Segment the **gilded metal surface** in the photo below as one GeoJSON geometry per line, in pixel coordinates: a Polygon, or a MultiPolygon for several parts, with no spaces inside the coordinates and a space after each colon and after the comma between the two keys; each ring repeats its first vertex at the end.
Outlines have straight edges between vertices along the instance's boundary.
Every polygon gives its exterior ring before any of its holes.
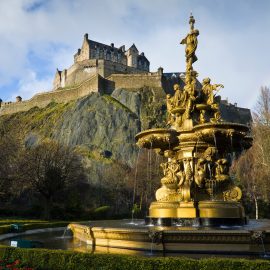
{"type": "Polygon", "coordinates": [[[199,214],[201,218],[240,218],[244,217],[244,210],[240,203],[236,202],[231,202],[223,201],[225,202],[219,201],[206,201],[204,202],[199,202],[198,208],[199,210],[199,214]]]}
{"type": "Polygon", "coordinates": [[[177,144],[178,142],[177,134],[178,134],[176,130],[170,129],[158,128],[154,128],[156,129],[151,129],[143,131],[139,133],[134,137],[137,141],[137,145],[140,147],[151,149],[158,149],[165,150],[170,148],[177,144]]]}
{"type": "Polygon", "coordinates": [[[178,84],[174,84],[174,96],[167,95],[166,99],[168,115],[167,120],[168,129],[154,129],[143,131],[136,136],[137,143],[140,147],[161,149],[160,153],[168,157],[168,161],[161,164],[163,175],[160,188],[156,192],[156,199],[158,204],[152,203],[150,210],[150,217],[192,218],[196,217],[211,218],[244,218],[244,210],[238,202],[242,196],[242,190],[234,184],[229,174],[229,169],[235,152],[240,153],[243,149],[251,147],[252,139],[249,135],[249,127],[241,124],[225,122],[221,119],[219,104],[220,98],[216,98],[216,93],[225,86],[221,84],[212,84],[210,78],[203,79],[201,88],[197,83],[198,72],[194,70],[193,65],[197,60],[196,52],[199,32],[195,27],[195,20],[192,15],[189,20],[190,31],[181,42],[185,47],[186,64],[185,85],[182,90],[178,84]],[[192,208],[185,206],[186,203],[192,204],[192,208]],[[177,211],[174,206],[178,203],[177,211]],[[174,203],[170,208],[169,203],[174,203]]]}
{"type": "MultiPolygon", "coordinates": [[[[262,252],[261,237],[263,237],[266,251],[270,250],[270,232],[261,227],[256,228],[256,230],[247,229],[235,230],[210,229],[212,230],[197,229],[192,227],[188,228],[175,227],[171,228],[153,227],[139,227],[135,226],[131,229],[121,228],[119,223],[116,227],[111,227],[107,220],[107,227],[98,226],[98,220],[97,224],[87,225],[73,224],[69,225],[73,232],[73,237],[89,244],[90,251],[101,251],[110,253],[117,249],[117,253],[125,253],[129,250],[134,254],[141,250],[163,251],[164,253],[179,252],[205,253],[206,252],[213,255],[213,252],[218,252],[231,253],[236,252],[258,253],[262,252]],[[158,239],[153,238],[158,236],[158,239]]],[[[212,202],[204,202],[210,207],[212,202]]]]}

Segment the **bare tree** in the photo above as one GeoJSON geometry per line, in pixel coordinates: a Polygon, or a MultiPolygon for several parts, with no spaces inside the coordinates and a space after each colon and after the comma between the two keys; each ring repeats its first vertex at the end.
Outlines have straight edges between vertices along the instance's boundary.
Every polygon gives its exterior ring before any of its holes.
{"type": "Polygon", "coordinates": [[[12,181],[16,178],[17,168],[18,162],[17,161],[19,156],[21,152],[21,144],[19,138],[16,137],[12,134],[6,134],[1,136],[0,141],[0,195],[7,195],[7,192],[9,192],[12,186],[12,181]]]}
{"type": "Polygon", "coordinates": [[[268,87],[264,86],[265,87],[261,87],[260,92],[257,102],[255,106],[255,111],[253,112],[253,116],[255,124],[260,124],[269,127],[270,125],[270,90],[268,87]]]}
{"type": "Polygon", "coordinates": [[[75,182],[79,180],[83,177],[83,171],[80,158],[75,153],[72,149],[62,145],[54,141],[45,141],[36,146],[26,150],[20,161],[20,176],[24,188],[32,188],[40,194],[44,200],[44,217],[48,219],[51,217],[51,209],[54,201],[59,193],[63,193],[67,187],[71,186],[75,182]]]}
{"type": "Polygon", "coordinates": [[[232,166],[231,171],[241,183],[245,194],[251,201],[254,201],[255,207],[255,217],[257,220],[259,216],[259,212],[258,201],[261,197],[262,190],[261,189],[259,183],[261,179],[261,178],[258,177],[257,170],[258,170],[257,165],[255,161],[256,157],[255,147],[253,146],[253,147],[239,157],[239,159],[234,162],[232,166]]]}
{"type": "Polygon", "coordinates": [[[270,198],[270,124],[270,89],[267,87],[262,87],[257,101],[253,115],[252,133],[253,139],[253,146],[240,157],[233,165],[233,171],[242,184],[247,195],[254,201],[256,216],[257,219],[259,216],[259,210],[258,201],[259,199],[265,202],[269,202],[270,198]]]}
{"type": "Polygon", "coordinates": [[[160,186],[160,181],[163,176],[162,175],[160,167],[160,164],[163,159],[160,155],[156,154],[153,150],[147,150],[141,149],[138,156],[137,161],[133,169],[129,174],[129,187],[133,190],[132,203],[132,207],[138,207],[142,211],[148,211],[149,206],[151,202],[155,200],[155,192],[160,186]]]}

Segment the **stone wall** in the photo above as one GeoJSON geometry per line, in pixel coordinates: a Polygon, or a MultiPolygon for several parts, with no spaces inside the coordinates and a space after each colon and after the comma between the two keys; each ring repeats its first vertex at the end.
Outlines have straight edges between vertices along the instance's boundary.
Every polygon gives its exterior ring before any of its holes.
{"type": "MultiPolygon", "coordinates": [[[[79,84],[75,86],[68,86],[64,88],[59,88],[53,91],[35,94],[30,100],[18,102],[12,102],[2,103],[0,110],[0,115],[10,114],[22,111],[26,111],[36,106],[41,108],[46,106],[53,101],[58,103],[71,101],[87,95],[92,92],[98,92],[102,94],[110,94],[116,89],[124,88],[127,89],[136,89],[144,87],[161,88],[162,86],[162,73],[158,72],[153,73],[149,73],[117,74],[113,74],[106,78],[106,79],[99,75],[95,73],[94,75],[88,74],[88,79],[79,84]]],[[[104,64],[107,68],[107,72],[110,72],[110,67],[112,70],[115,68],[112,63],[112,65],[108,65],[108,63],[103,63],[107,60],[98,60],[101,61],[97,68],[101,68],[103,71],[102,65],[104,64]]],[[[78,73],[73,75],[78,77],[80,73],[78,73]]],[[[132,71],[137,72],[135,69],[132,71]]],[[[84,77],[79,77],[82,79],[84,77]]]]}
{"type": "Polygon", "coordinates": [[[22,111],[26,111],[36,106],[42,108],[47,106],[51,102],[57,102],[59,103],[64,102],[68,102],[85,96],[92,92],[98,92],[103,79],[98,75],[93,75],[93,76],[79,85],[74,87],[70,87],[65,89],[59,89],[55,91],[46,92],[37,94],[33,96],[30,100],[19,102],[14,102],[2,103],[0,110],[0,115],[10,114],[22,111]]]}
{"type": "Polygon", "coordinates": [[[79,63],[77,63],[72,66],[67,70],[67,74],[65,82],[65,86],[70,86],[79,84],[84,81],[88,79],[90,77],[96,74],[97,74],[97,64],[96,60],[87,60],[79,63]]]}
{"type": "Polygon", "coordinates": [[[124,65],[123,64],[101,59],[102,60],[98,60],[98,73],[105,78],[106,78],[112,74],[131,74],[132,77],[134,75],[132,74],[137,74],[146,73],[145,71],[139,70],[133,67],[131,67],[124,65]]]}
{"type": "Polygon", "coordinates": [[[252,117],[250,109],[245,108],[237,107],[237,104],[232,104],[225,100],[221,100],[220,106],[220,110],[222,118],[230,122],[241,123],[249,126],[252,122],[252,117]]]}
{"type": "Polygon", "coordinates": [[[162,87],[162,74],[156,72],[154,73],[131,74],[113,74],[108,77],[107,76],[107,80],[114,82],[114,88],[117,89],[122,89],[120,88],[129,89],[137,89],[145,86],[150,87],[155,87],[159,88],[162,87]]]}
{"type": "Polygon", "coordinates": [[[54,90],[58,90],[59,86],[65,87],[69,86],[76,85],[87,79],[91,76],[95,74],[99,74],[105,78],[113,74],[117,73],[123,74],[127,74],[145,73],[144,71],[118,63],[112,61],[100,59],[92,59],[90,60],[86,60],[73,64],[69,69],[61,71],[56,71],[54,82],[54,90]]]}

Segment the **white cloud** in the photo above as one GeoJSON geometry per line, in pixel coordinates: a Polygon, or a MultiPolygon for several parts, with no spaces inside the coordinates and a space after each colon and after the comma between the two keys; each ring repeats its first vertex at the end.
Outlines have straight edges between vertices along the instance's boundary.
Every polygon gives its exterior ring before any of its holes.
{"type": "Polygon", "coordinates": [[[267,0],[261,0],[258,4],[250,0],[229,0],[225,1],[217,0],[167,0],[119,0],[115,1],[107,0],[12,0],[0,0],[0,85],[6,85],[15,80],[21,81],[20,89],[10,93],[10,97],[23,92],[27,84],[26,98],[45,88],[50,89],[52,77],[57,67],[61,69],[66,68],[72,63],[74,54],[81,45],[84,32],[89,32],[89,38],[108,44],[112,42],[117,46],[125,45],[129,46],[134,42],[140,51],[144,51],[151,63],[152,70],[156,70],[159,66],[163,66],[166,71],[183,71],[185,67],[184,48],[178,44],[188,30],[188,13],[192,10],[196,19],[196,26],[200,29],[199,44],[197,52],[199,60],[194,66],[200,75],[200,79],[207,76],[211,77],[213,81],[223,83],[226,87],[221,93],[224,98],[228,96],[231,102],[236,102],[242,106],[252,107],[260,85],[270,85],[268,44],[270,43],[270,36],[265,32],[270,26],[270,18],[267,11],[270,5],[267,0]],[[32,60],[29,56],[29,51],[40,58],[32,60]],[[30,79],[28,70],[37,74],[30,79]],[[32,80],[33,90],[29,89],[32,80]]]}
{"type": "Polygon", "coordinates": [[[12,95],[12,100],[14,101],[17,96],[20,96],[24,98],[22,99],[29,99],[35,94],[38,92],[46,92],[52,88],[52,82],[53,78],[51,77],[47,77],[39,79],[34,71],[28,70],[25,77],[19,81],[19,88],[12,95]]]}

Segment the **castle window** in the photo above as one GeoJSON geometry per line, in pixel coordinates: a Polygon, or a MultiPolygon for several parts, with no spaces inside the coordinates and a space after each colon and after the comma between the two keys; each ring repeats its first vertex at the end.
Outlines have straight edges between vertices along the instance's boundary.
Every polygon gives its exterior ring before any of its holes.
{"type": "Polygon", "coordinates": [[[101,50],[99,52],[99,58],[102,59],[104,58],[104,52],[105,51],[101,50]]]}
{"type": "Polygon", "coordinates": [[[136,57],[132,57],[132,65],[135,66],[136,66],[137,62],[137,61],[136,57]]]}
{"type": "Polygon", "coordinates": [[[93,50],[91,50],[91,58],[96,58],[96,52],[93,48],[93,50]]]}
{"type": "Polygon", "coordinates": [[[122,54],[118,53],[118,62],[121,63],[121,55],[122,54]]]}

